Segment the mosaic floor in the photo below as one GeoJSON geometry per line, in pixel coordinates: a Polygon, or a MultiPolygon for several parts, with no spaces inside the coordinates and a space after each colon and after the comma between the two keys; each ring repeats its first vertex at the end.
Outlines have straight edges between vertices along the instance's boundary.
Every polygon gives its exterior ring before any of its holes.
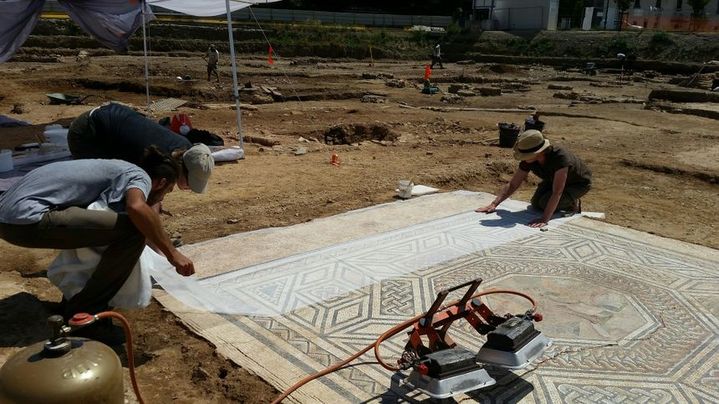
{"type": "MultiPolygon", "coordinates": [[[[431,259],[420,270],[392,272],[399,264],[427,259],[422,254],[448,242],[429,229],[450,227],[446,218],[412,226],[411,230],[389,231],[384,239],[376,234],[354,242],[353,254],[360,258],[355,266],[390,274],[359,288],[336,289],[325,283],[329,273],[301,280],[329,293],[283,315],[271,317],[210,314],[189,310],[167,295],[159,294],[158,299],[191,327],[218,347],[218,351],[282,390],[305,376],[346,357],[372,342],[377,335],[399,322],[427,309],[437,291],[481,276],[485,287],[508,287],[527,292],[538,301],[545,320],[537,326],[555,342],[535,366],[512,373],[494,374],[498,385],[457,398],[489,402],[564,402],[581,403],[654,402],[719,402],[719,252],[585,219],[577,219],[545,232],[527,231],[522,214],[507,214],[503,220],[515,223],[498,227],[502,232],[516,232],[517,237],[442,259],[431,259]],[[413,249],[392,247],[410,239],[413,249]]],[[[309,403],[422,401],[424,397],[401,386],[401,375],[394,375],[375,365],[367,364],[351,367],[311,383],[291,396],[294,401],[309,403]]],[[[291,273],[314,273],[318,265],[338,269],[327,252],[339,251],[336,245],[305,253],[305,262],[289,259],[291,273]]],[[[489,238],[498,228],[470,217],[465,221],[450,220],[457,230],[454,234],[466,243],[489,238]]],[[[462,323],[451,332],[456,342],[469,349],[478,349],[484,341],[462,323]]],[[[520,300],[492,298],[488,302],[498,312],[519,312],[523,310],[520,300]]],[[[383,354],[395,358],[405,341],[401,335],[385,344],[383,354]]],[[[266,295],[271,305],[277,304],[281,289],[269,288],[266,295]]],[[[237,277],[232,273],[207,279],[234,281],[237,277]]],[[[280,298],[284,302],[303,300],[302,295],[280,298]]],[[[441,195],[432,202],[443,206],[441,195]]],[[[369,354],[362,358],[370,362],[375,359],[369,354]]],[[[281,229],[272,237],[282,237],[281,229]]],[[[351,273],[353,265],[342,269],[351,273]]]]}

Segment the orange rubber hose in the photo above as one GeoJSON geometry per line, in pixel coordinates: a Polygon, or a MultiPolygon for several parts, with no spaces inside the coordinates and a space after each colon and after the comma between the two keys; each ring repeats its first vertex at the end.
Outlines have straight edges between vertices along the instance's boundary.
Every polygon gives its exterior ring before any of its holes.
{"type": "MultiPolygon", "coordinates": [[[[425,316],[425,314],[419,314],[391,328],[378,337],[376,341],[344,360],[328,367],[321,371],[306,377],[302,379],[286,390],[270,404],[278,404],[296,390],[309,382],[325,375],[339,370],[365,353],[374,348],[374,353],[378,363],[387,370],[394,371],[401,370],[398,366],[388,364],[381,356],[379,352],[379,347],[382,342],[392,337],[415,323],[425,316]]],[[[532,306],[530,310],[532,312],[536,311],[536,303],[532,297],[521,292],[505,289],[493,289],[479,292],[472,296],[469,300],[479,297],[492,294],[513,294],[524,298],[531,302],[532,306]]],[[[448,307],[456,304],[460,301],[458,300],[441,307],[438,311],[443,310],[448,307]]]]}
{"type": "Polygon", "coordinates": [[[127,347],[128,367],[130,375],[132,386],[138,401],[140,404],[144,404],[136,378],[133,350],[132,336],[128,320],[120,314],[112,311],[106,311],[95,314],[96,319],[109,318],[114,318],[119,320],[122,324],[126,339],[127,347]]]}

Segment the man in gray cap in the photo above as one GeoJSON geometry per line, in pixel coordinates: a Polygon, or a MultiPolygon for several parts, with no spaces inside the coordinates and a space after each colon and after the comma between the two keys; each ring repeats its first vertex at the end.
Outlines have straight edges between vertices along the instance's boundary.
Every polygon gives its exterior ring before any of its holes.
{"type": "Polygon", "coordinates": [[[527,130],[519,136],[514,146],[514,158],[520,161],[519,167],[508,184],[504,187],[500,193],[489,205],[476,209],[476,212],[493,213],[500,203],[511,196],[521,185],[531,171],[542,180],[538,186],[531,200],[531,206],[543,212],[542,216],[533,220],[529,223],[529,227],[545,227],[557,210],[581,212],[581,203],[580,198],[590,190],[592,179],[591,171],[582,160],[572,153],[560,146],[554,146],[537,130],[527,130]]]}
{"type": "Polygon", "coordinates": [[[57,162],[32,170],[0,197],[0,238],[19,246],[34,248],[72,249],[90,247],[106,247],[90,278],[79,293],[68,297],[64,309],[66,318],[76,313],[85,311],[95,313],[106,310],[108,303],[129,277],[147,242],[163,253],[179,274],[189,276],[195,272],[193,262],[174,247],[161,225],[160,218],[150,207],[159,203],[174,187],[180,171],[176,161],[150,147],[139,167],[126,161],[93,159],[57,162]],[[93,202],[102,202],[109,210],[88,210],[87,206],[93,202]]]}
{"type": "Polygon", "coordinates": [[[441,44],[437,42],[432,51],[432,57],[431,68],[434,68],[435,64],[439,64],[440,68],[444,69],[442,62],[441,49],[441,44]]]}
{"type": "Polygon", "coordinates": [[[142,160],[146,149],[153,144],[162,152],[173,157],[182,166],[181,174],[177,182],[178,188],[185,190],[189,189],[196,193],[204,193],[214,166],[214,160],[208,147],[200,143],[193,145],[189,140],[126,106],[115,103],[110,103],[82,114],[71,123],[68,134],[68,143],[72,156],[76,159],[98,158],[105,159],[121,159],[136,164],[142,160]]]}

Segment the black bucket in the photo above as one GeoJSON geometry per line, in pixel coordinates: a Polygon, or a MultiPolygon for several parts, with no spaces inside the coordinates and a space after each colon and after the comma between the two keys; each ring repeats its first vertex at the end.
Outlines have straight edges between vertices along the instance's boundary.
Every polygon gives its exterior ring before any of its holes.
{"type": "Polygon", "coordinates": [[[530,119],[526,119],[524,127],[524,130],[528,130],[533,129],[540,131],[540,132],[544,130],[545,124],[545,122],[537,120],[530,119]]]}
{"type": "Polygon", "coordinates": [[[513,147],[521,130],[519,126],[513,123],[508,123],[502,122],[498,123],[499,133],[499,146],[505,148],[509,148],[513,147]]]}

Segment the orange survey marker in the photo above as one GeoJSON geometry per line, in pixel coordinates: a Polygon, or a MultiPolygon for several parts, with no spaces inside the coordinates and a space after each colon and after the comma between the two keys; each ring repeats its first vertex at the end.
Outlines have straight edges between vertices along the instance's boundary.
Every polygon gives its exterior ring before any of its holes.
{"type": "Polygon", "coordinates": [[[339,157],[336,153],[332,153],[330,161],[330,164],[334,166],[340,166],[340,161],[339,157]]]}

